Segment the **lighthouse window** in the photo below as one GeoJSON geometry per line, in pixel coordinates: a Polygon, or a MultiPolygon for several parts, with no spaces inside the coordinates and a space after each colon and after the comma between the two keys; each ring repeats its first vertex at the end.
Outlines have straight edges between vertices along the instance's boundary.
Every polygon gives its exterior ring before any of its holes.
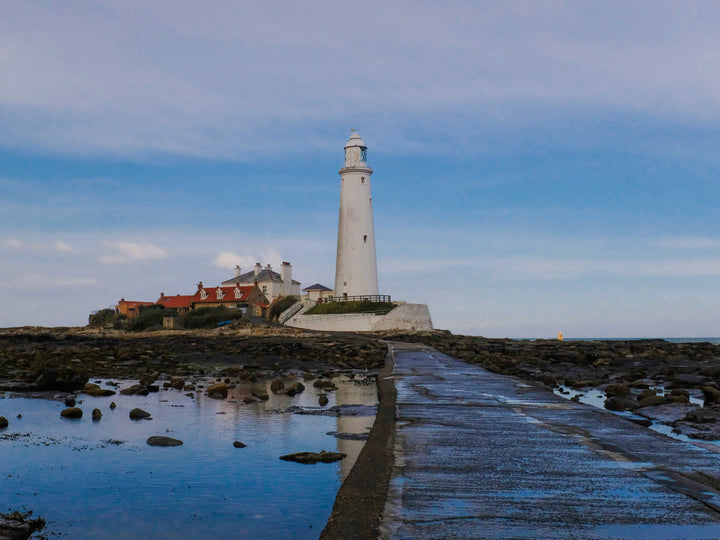
{"type": "Polygon", "coordinates": [[[361,177],[361,183],[364,183],[364,177],[361,177]]]}
{"type": "Polygon", "coordinates": [[[361,148],[360,154],[360,158],[362,162],[366,162],[366,154],[367,150],[365,148],[361,148]]]}
{"type": "Polygon", "coordinates": [[[366,244],[367,240],[367,235],[364,235],[363,238],[363,240],[366,244]]]}

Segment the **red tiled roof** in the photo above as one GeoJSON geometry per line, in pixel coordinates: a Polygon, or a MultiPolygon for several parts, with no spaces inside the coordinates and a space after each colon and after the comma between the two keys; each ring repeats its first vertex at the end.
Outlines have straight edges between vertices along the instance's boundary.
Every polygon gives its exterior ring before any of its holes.
{"type": "Polygon", "coordinates": [[[158,299],[156,303],[164,306],[167,308],[188,308],[190,307],[194,297],[194,295],[178,295],[172,296],[162,296],[158,299]]]}
{"type": "Polygon", "coordinates": [[[253,286],[229,286],[225,287],[204,287],[196,292],[192,299],[192,303],[215,303],[219,301],[229,302],[244,301],[247,299],[255,287],[253,286]],[[239,297],[234,296],[236,289],[239,289],[240,293],[239,297]],[[203,290],[207,294],[206,298],[202,300],[202,294],[203,290]],[[222,292],[221,298],[218,298],[218,290],[222,292]]]}

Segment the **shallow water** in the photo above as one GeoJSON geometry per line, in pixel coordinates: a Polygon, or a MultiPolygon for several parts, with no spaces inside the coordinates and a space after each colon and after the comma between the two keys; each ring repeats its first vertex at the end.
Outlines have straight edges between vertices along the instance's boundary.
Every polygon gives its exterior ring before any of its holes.
{"type": "MultiPolygon", "coordinates": [[[[0,415],[9,419],[10,427],[0,432],[0,511],[32,510],[48,522],[43,534],[71,538],[199,538],[216,537],[317,538],[330,515],[336,492],[365,442],[338,439],[326,433],[331,431],[367,433],[375,417],[335,417],[289,414],[280,411],[292,405],[316,407],[319,392],[309,382],[304,393],[293,397],[271,394],[268,401],[247,405],[235,398],[249,394],[249,385],[236,388],[226,401],[204,397],[199,389],[194,400],[174,388],[143,396],[114,396],[99,398],[80,395],[83,418],[75,421],[61,418],[62,402],[1,396],[0,415]],[[343,451],[349,456],[340,463],[305,465],[280,460],[278,456],[295,451],[343,451]],[[183,440],[183,447],[149,447],[145,441],[151,435],[165,435],[183,440]],[[151,413],[153,420],[131,421],[127,413],[137,406],[151,413]],[[104,413],[100,422],[91,421],[91,409],[98,408],[104,413]],[[235,439],[247,444],[247,448],[233,448],[235,439]],[[115,411],[109,408],[110,401],[118,403],[115,411]]],[[[377,404],[375,384],[358,384],[341,377],[337,391],[328,393],[330,404],[377,404]]],[[[135,381],[123,381],[121,387],[128,386],[135,381]]]]}

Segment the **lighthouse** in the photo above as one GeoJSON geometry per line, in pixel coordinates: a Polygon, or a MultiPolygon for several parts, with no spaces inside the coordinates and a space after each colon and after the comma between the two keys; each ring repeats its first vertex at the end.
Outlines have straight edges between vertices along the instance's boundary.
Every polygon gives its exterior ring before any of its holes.
{"type": "Polygon", "coordinates": [[[345,147],[345,164],[339,171],[341,178],[341,186],[334,296],[344,297],[378,295],[378,286],[371,188],[372,169],[367,165],[367,147],[359,134],[354,129],[345,147]]]}

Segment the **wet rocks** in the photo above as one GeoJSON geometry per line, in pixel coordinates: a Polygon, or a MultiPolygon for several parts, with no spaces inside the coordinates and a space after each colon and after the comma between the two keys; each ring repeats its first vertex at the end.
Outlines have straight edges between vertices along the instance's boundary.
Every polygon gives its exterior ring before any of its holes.
{"type": "Polygon", "coordinates": [[[634,399],[627,397],[613,396],[606,399],[604,403],[605,409],[612,411],[632,411],[638,408],[640,405],[638,401],[634,399]]]}
{"type": "Polygon", "coordinates": [[[720,391],[718,388],[711,386],[705,386],[700,387],[705,399],[705,404],[711,404],[720,403],[720,391]]]}
{"type": "Polygon", "coordinates": [[[97,408],[94,408],[92,412],[92,420],[97,422],[97,421],[101,420],[102,416],[103,416],[101,410],[97,408]]]}
{"type": "Polygon", "coordinates": [[[331,379],[318,379],[313,382],[313,387],[326,391],[333,391],[337,389],[337,388],[331,379]]]}
{"type": "Polygon", "coordinates": [[[115,401],[111,402],[109,406],[111,410],[114,410],[117,406],[115,402],[113,402],[115,401]]]}
{"type": "Polygon", "coordinates": [[[615,383],[609,385],[605,388],[605,392],[608,397],[619,396],[627,396],[630,392],[627,384],[621,383],[615,383]]]}
{"type": "Polygon", "coordinates": [[[151,418],[151,414],[139,408],[133,408],[129,413],[129,415],[130,419],[134,420],[149,419],[151,418]]]}
{"type": "Polygon", "coordinates": [[[134,384],[129,387],[120,390],[120,394],[124,395],[148,395],[149,391],[139,384],[134,384]],[[143,390],[145,393],[143,394],[143,390]]]}
{"type": "Polygon", "coordinates": [[[318,398],[318,404],[322,407],[326,406],[329,402],[329,400],[326,394],[320,394],[318,398]]]}
{"type": "Polygon", "coordinates": [[[82,409],[75,407],[70,407],[61,411],[61,415],[63,418],[74,419],[78,419],[82,417],[83,413],[82,409]]]}
{"type": "Polygon", "coordinates": [[[75,406],[76,402],[76,398],[74,394],[69,394],[64,397],[63,401],[66,406],[67,407],[71,407],[75,406]]]}
{"type": "Polygon", "coordinates": [[[269,400],[269,396],[265,388],[258,386],[256,386],[251,389],[251,395],[258,400],[269,400]]]}
{"type": "Polygon", "coordinates": [[[36,390],[55,390],[69,392],[81,389],[88,380],[87,374],[83,371],[72,367],[62,366],[52,366],[44,365],[35,372],[33,382],[36,390]]]}
{"type": "Polygon", "coordinates": [[[4,416],[0,416],[0,429],[3,429],[8,427],[9,425],[9,421],[4,416]]]}
{"type": "Polygon", "coordinates": [[[185,380],[181,377],[177,376],[173,376],[170,380],[170,386],[178,390],[183,390],[185,386],[185,380]]]}
{"type": "Polygon", "coordinates": [[[208,386],[206,390],[208,396],[214,399],[226,399],[228,394],[228,385],[224,382],[218,382],[208,386]]]}
{"type": "Polygon", "coordinates": [[[45,526],[45,521],[41,518],[31,518],[32,512],[27,512],[23,513],[15,511],[5,514],[0,514],[0,539],[6,540],[22,540],[30,538],[34,532],[42,530],[45,526]]]}
{"type": "Polygon", "coordinates": [[[292,397],[303,392],[305,390],[305,386],[301,382],[297,381],[285,389],[285,392],[288,396],[292,397]]]}
{"type": "Polygon", "coordinates": [[[656,406],[664,404],[668,401],[664,396],[656,395],[651,395],[653,396],[648,396],[640,400],[639,404],[641,408],[642,407],[656,406]]]}
{"type": "Polygon", "coordinates": [[[693,410],[689,411],[683,419],[684,421],[694,423],[715,423],[720,415],[720,411],[716,409],[704,407],[695,407],[693,410]]]}
{"type": "Polygon", "coordinates": [[[347,456],[345,453],[335,452],[327,452],[323,450],[319,453],[311,452],[301,452],[280,456],[279,460],[290,461],[305,464],[314,464],[318,462],[330,463],[342,460],[347,456]]]}
{"type": "Polygon", "coordinates": [[[245,448],[247,445],[239,441],[234,441],[232,445],[236,448],[245,448]]]}
{"type": "Polygon", "coordinates": [[[285,385],[283,379],[279,378],[275,378],[271,383],[270,388],[273,393],[277,393],[285,388],[285,385]]]}
{"type": "Polygon", "coordinates": [[[634,414],[648,418],[652,420],[667,424],[671,424],[685,418],[699,407],[693,404],[669,403],[656,405],[644,406],[635,410],[634,414]]]}
{"type": "Polygon", "coordinates": [[[173,438],[165,436],[150,436],[146,441],[147,445],[153,446],[170,447],[183,445],[183,441],[173,438]]]}
{"type": "Polygon", "coordinates": [[[86,394],[95,397],[104,397],[108,396],[115,395],[115,391],[108,389],[104,389],[100,388],[97,384],[88,382],[84,386],[82,391],[86,394]]]}

